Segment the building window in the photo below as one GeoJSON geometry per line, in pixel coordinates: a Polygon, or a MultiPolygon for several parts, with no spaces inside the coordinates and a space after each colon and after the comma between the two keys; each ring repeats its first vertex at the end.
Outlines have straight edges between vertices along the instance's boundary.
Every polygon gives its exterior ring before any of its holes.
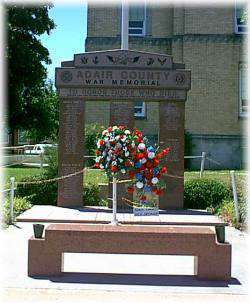
{"type": "Polygon", "coordinates": [[[136,101],[134,104],[134,116],[137,117],[142,118],[146,117],[146,106],[145,102],[141,101],[136,101]]]}
{"type": "Polygon", "coordinates": [[[137,6],[129,6],[129,26],[128,30],[129,36],[143,36],[145,35],[146,21],[146,8],[145,4],[141,4],[137,6]]]}
{"type": "Polygon", "coordinates": [[[239,115],[243,117],[248,115],[249,109],[249,105],[247,91],[247,65],[243,63],[242,62],[239,66],[239,115]]]}
{"type": "Polygon", "coordinates": [[[242,34],[247,33],[248,29],[247,22],[247,4],[243,2],[237,2],[236,0],[235,9],[235,33],[240,34],[242,34]]]}

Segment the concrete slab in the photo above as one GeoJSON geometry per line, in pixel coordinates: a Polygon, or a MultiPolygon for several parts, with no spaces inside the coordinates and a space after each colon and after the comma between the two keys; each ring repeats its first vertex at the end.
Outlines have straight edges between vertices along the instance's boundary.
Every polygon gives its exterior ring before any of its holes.
{"type": "Polygon", "coordinates": [[[115,260],[110,256],[105,257],[104,255],[96,254],[89,254],[84,260],[84,256],[67,257],[67,262],[66,267],[68,272],[61,277],[45,277],[35,279],[27,276],[27,246],[29,237],[32,235],[32,223],[17,223],[17,226],[12,226],[7,229],[0,232],[0,238],[2,246],[1,255],[1,267],[2,271],[1,280],[1,286],[10,291],[16,289],[41,290],[88,291],[110,291],[126,293],[127,292],[143,292],[146,297],[154,293],[157,296],[169,294],[176,294],[177,297],[181,294],[195,294],[200,295],[205,294],[226,296],[233,295],[246,295],[248,288],[248,266],[247,262],[248,258],[248,251],[249,235],[241,232],[231,227],[226,227],[228,241],[232,244],[232,278],[228,283],[217,281],[198,281],[191,275],[190,271],[192,263],[185,258],[182,259],[178,257],[169,259],[167,255],[159,258],[155,256],[150,256],[146,259],[139,255],[117,255],[115,260]],[[72,272],[77,269],[81,271],[80,273],[72,272]],[[96,273],[98,272],[102,269],[103,273],[96,273]],[[105,272],[108,267],[110,272],[105,272]],[[164,275],[167,273],[172,275],[164,275]],[[178,274],[185,274],[181,276],[178,274]]]}
{"type": "MultiPolygon", "coordinates": [[[[83,223],[109,223],[112,218],[112,209],[101,207],[66,208],[47,205],[36,205],[26,211],[16,218],[18,222],[38,222],[83,223]]],[[[117,216],[119,221],[123,224],[155,224],[178,225],[183,225],[222,226],[226,226],[227,224],[217,217],[203,210],[190,210],[166,211],[160,210],[159,216],[134,216],[133,211],[118,212],[117,216]]]]}

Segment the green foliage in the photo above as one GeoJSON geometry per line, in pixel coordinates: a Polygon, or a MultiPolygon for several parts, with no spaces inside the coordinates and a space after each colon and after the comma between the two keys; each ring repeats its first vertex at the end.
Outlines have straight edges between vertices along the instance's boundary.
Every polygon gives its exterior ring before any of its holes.
{"type": "Polygon", "coordinates": [[[52,83],[46,83],[42,88],[41,86],[36,95],[27,106],[34,116],[34,119],[26,122],[27,123],[26,127],[27,127],[26,133],[28,138],[33,142],[39,143],[43,140],[56,141],[58,136],[59,122],[59,101],[57,93],[54,91],[52,83]]]}
{"type": "MultiPolygon", "coordinates": [[[[28,209],[32,206],[28,200],[29,199],[24,198],[16,197],[14,199],[13,212],[14,218],[16,217],[23,212],[28,209]]],[[[11,223],[10,212],[10,201],[9,197],[8,197],[3,205],[3,223],[7,225],[8,225],[11,223]]]]}
{"type": "Polygon", "coordinates": [[[190,180],[185,182],[184,191],[184,207],[194,209],[205,209],[209,207],[217,207],[224,199],[228,199],[230,196],[230,190],[228,186],[222,182],[217,180],[209,179],[198,178],[200,179],[196,179],[190,180]]]}
{"type": "Polygon", "coordinates": [[[30,130],[31,134],[38,128],[38,137],[42,131],[47,136],[50,125],[48,125],[47,113],[54,115],[51,103],[55,104],[55,100],[50,100],[47,94],[46,86],[45,82],[46,78],[46,71],[45,64],[50,64],[49,52],[41,43],[39,36],[45,33],[49,34],[54,29],[55,25],[53,21],[49,18],[48,12],[52,5],[44,4],[35,6],[17,5],[6,5],[7,29],[7,47],[6,52],[8,67],[8,112],[9,126],[12,133],[14,129],[21,128],[25,130],[30,130]]]}
{"type": "Polygon", "coordinates": [[[49,166],[45,167],[45,173],[48,178],[54,178],[58,176],[58,149],[54,147],[47,147],[45,151],[44,158],[45,163],[49,164],[47,165],[49,166]]]}
{"type": "MultiPolygon", "coordinates": [[[[16,192],[18,196],[23,197],[27,197],[31,204],[46,205],[56,205],[57,195],[57,187],[58,185],[56,181],[47,183],[27,184],[23,185],[18,183],[16,192]]],[[[28,182],[40,180],[45,180],[52,179],[58,176],[58,164],[57,149],[52,147],[45,150],[45,161],[49,165],[38,175],[25,177],[20,181],[24,182],[28,182]]]]}
{"type": "MultiPolygon", "coordinates": [[[[18,197],[26,197],[26,198],[31,204],[38,205],[56,205],[57,195],[57,182],[49,182],[51,183],[33,184],[27,184],[23,185],[18,183],[16,193],[18,197]]],[[[48,175],[44,172],[42,175],[36,176],[27,177],[22,179],[22,182],[28,182],[40,180],[46,180],[48,179],[48,175]]]]}
{"type": "MultiPolygon", "coordinates": [[[[56,205],[57,199],[57,192],[58,182],[53,182],[38,184],[28,184],[24,185],[18,184],[16,192],[19,197],[25,197],[31,204],[40,205],[56,205]]],[[[49,165],[40,175],[36,176],[30,176],[22,179],[23,182],[27,182],[31,181],[52,179],[58,176],[58,164],[57,149],[53,148],[48,148],[45,153],[45,157],[46,161],[49,165]]],[[[85,184],[83,188],[83,197],[84,205],[103,205],[103,202],[100,198],[100,192],[99,188],[97,184],[85,184]]]]}
{"type": "Polygon", "coordinates": [[[83,188],[83,201],[84,205],[95,206],[100,206],[102,201],[101,200],[100,195],[100,191],[98,185],[90,184],[85,184],[83,188]]]}
{"type": "MultiPolygon", "coordinates": [[[[89,156],[95,156],[96,144],[98,136],[100,136],[101,133],[104,129],[104,127],[98,124],[87,124],[85,128],[85,154],[89,156]]],[[[91,158],[88,158],[85,160],[86,166],[93,166],[93,165],[95,162],[95,160],[91,158]]]]}

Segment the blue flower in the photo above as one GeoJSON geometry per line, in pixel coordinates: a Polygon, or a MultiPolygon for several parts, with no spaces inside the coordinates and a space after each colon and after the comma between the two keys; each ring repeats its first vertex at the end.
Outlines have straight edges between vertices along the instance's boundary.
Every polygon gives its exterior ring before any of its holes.
{"type": "Polygon", "coordinates": [[[145,185],[144,188],[145,193],[146,192],[150,192],[151,190],[150,186],[145,185]]]}
{"type": "Polygon", "coordinates": [[[159,170],[158,168],[154,168],[153,170],[153,174],[156,175],[158,174],[159,170]]]}
{"type": "Polygon", "coordinates": [[[153,146],[151,146],[146,149],[150,152],[154,152],[155,150],[153,146]]]}
{"type": "Polygon", "coordinates": [[[141,166],[141,162],[139,161],[140,162],[136,162],[135,165],[136,168],[140,168],[141,166]]]}
{"type": "Polygon", "coordinates": [[[142,175],[140,173],[136,173],[136,175],[135,175],[137,180],[142,180],[142,175]]]}

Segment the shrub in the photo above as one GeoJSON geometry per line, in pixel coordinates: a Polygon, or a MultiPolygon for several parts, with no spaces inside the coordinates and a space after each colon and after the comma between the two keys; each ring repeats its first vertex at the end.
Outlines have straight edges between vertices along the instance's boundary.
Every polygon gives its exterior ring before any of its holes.
{"type": "MultiPolygon", "coordinates": [[[[57,196],[58,182],[54,181],[49,183],[26,184],[24,185],[18,183],[16,193],[18,197],[25,197],[31,204],[38,205],[56,205],[57,200],[57,196]]],[[[45,167],[44,172],[38,175],[26,177],[21,180],[21,182],[28,182],[40,180],[44,180],[56,178],[58,175],[58,155],[57,149],[53,148],[48,148],[45,152],[45,159],[47,164],[48,162],[48,167],[45,167]]],[[[100,195],[99,186],[92,184],[84,185],[83,192],[83,197],[84,205],[102,205],[106,203],[100,199],[100,195]]],[[[94,126],[93,129],[98,130],[97,126],[94,126]]],[[[95,148],[95,143],[94,144],[94,150],[95,148]]]]}
{"type": "MultiPolygon", "coordinates": [[[[56,205],[57,195],[57,182],[50,182],[52,183],[32,184],[27,184],[23,185],[18,183],[16,193],[18,197],[26,197],[26,198],[31,204],[38,205],[56,205]]],[[[32,176],[24,178],[20,181],[25,182],[30,182],[40,180],[44,180],[48,179],[48,175],[44,174],[43,174],[36,176],[32,176]]]]}
{"type": "Polygon", "coordinates": [[[184,208],[201,209],[205,209],[209,207],[215,207],[219,205],[224,199],[228,199],[230,196],[230,191],[229,187],[225,184],[217,180],[209,179],[205,179],[197,179],[189,180],[185,182],[184,191],[184,208]]]}
{"type": "Polygon", "coordinates": [[[83,188],[83,197],[84,205],[95,206],[99,206],[101,205],[101,201],[100,194],[99,186],[94,184],[85,184],[85,185],[83,188]]]}
{"type": "MultiPolygon", "coordinates": [[[[104,127],[98,124],[87,124],[85,128],[85,154],[91,156],[95,156],[96,142],[99,135],[104,129],[104,127]]],[[[88,158],[85,161],[86,166],[91,166],[95,163],[94,159],[88,158]]]]}
{"type": "MultiPolygon", "coordinates": [[[[13,208],[13,212],[14,218],[16,217],[23,212],[28,209],[32,206],[29,201],[25,198],[15,197],[14,200],[13,208]]],[[[8,197],[3,205],[3,223],[8,225],[11,223],[10,212],[10,201],[9,197],[8,197]]]]}

